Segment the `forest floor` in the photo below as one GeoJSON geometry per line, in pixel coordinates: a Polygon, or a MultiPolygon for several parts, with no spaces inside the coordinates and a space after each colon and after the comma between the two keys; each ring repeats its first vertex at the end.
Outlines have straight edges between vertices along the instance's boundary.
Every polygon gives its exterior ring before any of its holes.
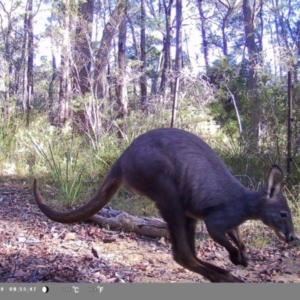
{"type": "MultiPolygon", "coordinates": [[[[52,222],[40,212],[34,201],[31,184],[25,183],[6,182],[0,184],[0,282],[84,282],[88,283],[139,282],[207,282],[203,277],[179,266],[172,259],[170,242],[164,238],[152,238],[122,231],[110,231],[91,222],[85,222],[68,225],[52,222]]],[[[201,240],[198,233],[196,252],[198,256],[214,264],[230,270],[233,274],[248,282],[295,282],[300,283],[300,245],[288,245],[280,242],[271,230],[268,234],[275,236],[271,243],[264,247],[259,248],[248,245],[249,264],[247,268],[235,266],[229,261],[227,252],[224,248],[216,244],[203,231],[201,240]]],[[[252,234],[247,227],[242,226],[242,232],[247,235],[252,234]]]]}

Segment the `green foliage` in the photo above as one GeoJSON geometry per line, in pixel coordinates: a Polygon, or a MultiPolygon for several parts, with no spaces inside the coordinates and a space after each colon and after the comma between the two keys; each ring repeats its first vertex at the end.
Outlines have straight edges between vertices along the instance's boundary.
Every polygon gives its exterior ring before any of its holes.
{"type": "Polygon", "coordinates": [[[6,157],[15,147],[16,143],[16,133],[20,125],[19,123],[23,121],[19,119],[17,119],[13,116],[9,116],[7,117],[1,116],[0,119],[0,153],[6,157]]]}
{"type": "MultiPolygon", "coordinates": [[[[106,172],[134,138],[152,128],[169,126],[170,118],[170,109],[155,107],[158,109],[152,113],[145,114],[138,110],[133,111],[126,120],[127,131],[120,139],[119,126],[113,127],[108,131],[104,131],[95,148],[86,136],[74,134],[69,122],[59,129],[49,125],[45,116],[38,114],[32,116],[32,121],[35,126],[31,126],[28,130],[24,129],[22,119],[12,118],[15,122],[6,123],[7,128],[2,124],[4,129],[0,145],[7,156],[7,161],[4,155],[1,163],[3,167],[8,161],[13,161],[15,165],[14,175],[30,179],[34,176],[41,180],[41,187],[47,182],[56,194],[55,198],[64,200],[70,205],[87,201],[98,188],[106,172]]],[[[179,103],[178,127],[189,130],[203,137],[218,153],[235,176],[249,188],[256,189],[266,183],[267,174],[272,163],[278,163],[284,168],[284,153],[278,150],[275,142],[260,153],[247,153],[247,137],[238,138],[233,135],[225,134],[219,130],[213,132],[208,122],[209,133],[202,125],[209,120],[205,114],[201,115],[196,107],[198,99],[192,98],[186,98],[179,103]]],[[[112,200],[110,204],[115,208],[139,215],[158,216],[156,208],[150,200],[135,195],[123,188],[112,200]]],[[[299,202],[297,183],[288,187],[288,198],[292,200],[294,208],[299,202]]],[[[292,168],[295,175],[294,182],[300,177],[299,172],[296,174],[297,157],[292,168]]],[[[281,131],[278,137],[280,149],[285,145],[282,138],[283,133],[281,131]]]]}
{"type": "Polygon", "coordinates": [[[101,140],[95,148],[88,137],[83,135],[75,134],[68,122],[61,128],[57,128],[49,125],[43,126],[48,121],[40,115],[36,115],[34,119],[36,126],[26,130],[20,128],[17,134],[18,143],[22,149],[19,153],[18,157],[14,156],[14,160],[19,164],[19,169],[24,168],[18,171],[26,176],[36,177],[44,182],[54,182],[53,188],[59,190],[59,196],[69,204],[85,201],[95,190],[98,186],[106,172],[120,154],[122,148],[118,142],[114,135],[103,134],[101,140]]]}
{"type": "Polygon", "coordinates": [[[237,65],[228,58],[224,57],[215,61],[212,67],[208,71],[209,82],[217,88],[215,94],[215,101],[210,102],[210,114],[219,125],[222,126],[223,130],[226,134],[237,134],[239,129],[237,119],[237,113],[239,113],[243,124],[245,118],[243,111],[243,104],[244,96],[247,92],[246,83],[245,64],[237,65]],[[239,111],[237,112],[233,102],[235,102],[239,111]]]}
{"type": "Polygon", "coordinates": [[[107,133],[103,134],[99,143],[98,142],[97,148],[92,150],[93,160],[91,162],[96,170],[101,181],[105,174],[111,166],[120,155],[125,148],[128,142],[121,140],[117,137],[117,132],[111,134],[107,133]]]}
{"type": "Polygon", "coordinates": [[[274,161],[272,155],[268,153],[258,155],[247,152],[248,146],[245,142],[243,138],[238,139],[227,136],[223,136],[223,139],[219,139],[212,144],[211,145],[216,151],[225,163],[233,175],[234,175],[247,187],[252,189],[256,189],[262,186],[266,182],[269,170],[274,161]]]}
{"type": "Polygon", "coordinates": [[[64,154],[63,162],[59,161],[56,156],[52,145],[50,143],[48,146],[48,153],[41,147],[31,138],[36,150],[43,158],[50,168],[52,177],[55,183],[59,188],[61,192],[63,197],[68,203],[72,205],[78,198],[80,190],[82,183],[82,179],[85,168],[83,165],[79,165],[79,152],[74,150],[74,146],[73,141],[64,154]]]}
{"type": "Polygon", "coordinates": [[[133,215],[146,216],[160,217],[154,202],[150,201],[149,200],[148,198],[141,196],[133,194],[125,189],[126,188],[122,188],[116,197],[114,197],[110,203],[110,205],[114,207],[117,210],[124,211],[133,214],[133,215]]]}

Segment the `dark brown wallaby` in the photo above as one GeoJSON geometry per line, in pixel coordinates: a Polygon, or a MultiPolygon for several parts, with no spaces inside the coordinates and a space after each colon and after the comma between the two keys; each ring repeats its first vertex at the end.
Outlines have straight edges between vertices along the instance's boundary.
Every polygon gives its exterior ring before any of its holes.
{"type": "Polygon", "coordinates": [[[270,171],[267,186],[259,191],[252,191],[243,186],[230,172],[214,151],[202,140],[194,134],[176,128],[165,128],[152,130],[136,138],[117,160],[106,175],[96,195],[85,204],[71,211],[65,212],[55,211],[46,204],[39,192],[36,179],[34,179],[34,193],[37,204],[41,210],[46,216],[54,221],[62,223],[70,223],[86,220],[103,208],[122,185],[128,186],[139,194],[143,195],[154,201],[161,215],[168,225],[172,246],[174,260],[183,267],[200,274],[212,282],[244,282],[222,268],[215,266],[196,257],[194,236],[197,219],[203,220],[212,239],[227,249],[231,261],[236,265],[247,266],[247,257],[245,247],[240,234],[239,225],[248,220],[260,220],[275,231],[278,237],[288,243],[295,238],[291,213],[287,202],[282,193],[282,186],[283,174],[279,166],[273,165],[270,171]]]}

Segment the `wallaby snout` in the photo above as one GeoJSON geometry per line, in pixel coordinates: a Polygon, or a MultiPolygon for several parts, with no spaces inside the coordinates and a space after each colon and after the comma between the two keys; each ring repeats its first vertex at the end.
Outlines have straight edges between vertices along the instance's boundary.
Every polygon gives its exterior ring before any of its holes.
{"type": "Polygon", "coordinates": [[[287,242],[290,242],[295,240],[295,238],[294,233],[290,233],[288,236],[287,242]]]}
{"type": "Polygon", "coordinates": [[[275,231],[275,232],[279,239],[281,239],[281,240],[286,242],[287,243],[288,243],[296,239],[297,239],[297,238],[294,233],[291,232],[287,234],[285,234],[281,231],[275,231]]]}

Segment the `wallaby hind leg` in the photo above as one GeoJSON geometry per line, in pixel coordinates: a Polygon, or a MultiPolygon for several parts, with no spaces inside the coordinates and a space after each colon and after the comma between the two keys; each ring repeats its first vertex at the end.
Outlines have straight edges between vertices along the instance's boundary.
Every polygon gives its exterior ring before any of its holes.
{"type": "MultiPolygon", "coordinates": [[[[211,222],[206,221],[206,226],[209,234],[214,241],[220,245],[226,248],[226,249],[229,253],[230,260],[231,260],[233,264],[247,266],[247,262],[245,261],[241,251],[232,245],[227,236],[225,231],[220,228],[220,226],[216,226],[214,222],[209,223],[211,222]]],[[[236,238],[235,233],[237,232],[232,233],[231,231],[231,235],[235,238],[236,238]]]]}
{"type": "Polygon", "coordinates": [[[242,257],[243,265],[243,266],[247,267],[248,263],[248,256],[247,256],[245,244],[244,244],[242,239],[241,234],[239,227],[235,227],[237,228],[231,230],[227,232],[228,235],[231,239],[237,246],[240,251],[242,257]]]}
{"type": "Polygon", "coordinates": [[[245,244],[243,242],[239,228],[240,227],[237,227],[228,231],[227,232],[228,235],[236,245],[239,249],[240,251],[244,251],[245,249],[245,244]]]}
{"type": "Polygon", "coordinates": [[[226,270],[214,265],[202,260],[198,258],[196,254],[195,243],[195,235],[197,220],[187,216],[185,216],[185,225],[187,241],[191,251],[196,259],[203,265],[216,271],[222,274],[227,274],[230,272],[226,270]]]}
{"type": "MultiPolygon", "coordinates": [[[[156,201],[157,206],[163,218],[168,225],[172,246],[173,256],[174,260],[180,265],[189,270],[200,274],[212,282],[243,282],[243,281],[224,270],[221,274],[218,267],[216,271],[216,269],[206,265],[200,260],[195,257],[195,251],[191,251],[191,236],[192,232],[191,230],[187,236],[186,225],[186,221],[185,216],[180,203],[179,199],[171,196],[172,201],[168,203],[168,201],[164,199],[159,199],[162,201],[156,201]]],[[[194,224],[189,224],[190,226],[194,224]]]]}
{"type": "Polygon", "coordinates": [[[185,227],[186,231],[187,241],[189,245],[190,249],[196,257],[195,246],[195,235],[197,220],[194,219],[190,217],[185,216],[185,227]]]}

